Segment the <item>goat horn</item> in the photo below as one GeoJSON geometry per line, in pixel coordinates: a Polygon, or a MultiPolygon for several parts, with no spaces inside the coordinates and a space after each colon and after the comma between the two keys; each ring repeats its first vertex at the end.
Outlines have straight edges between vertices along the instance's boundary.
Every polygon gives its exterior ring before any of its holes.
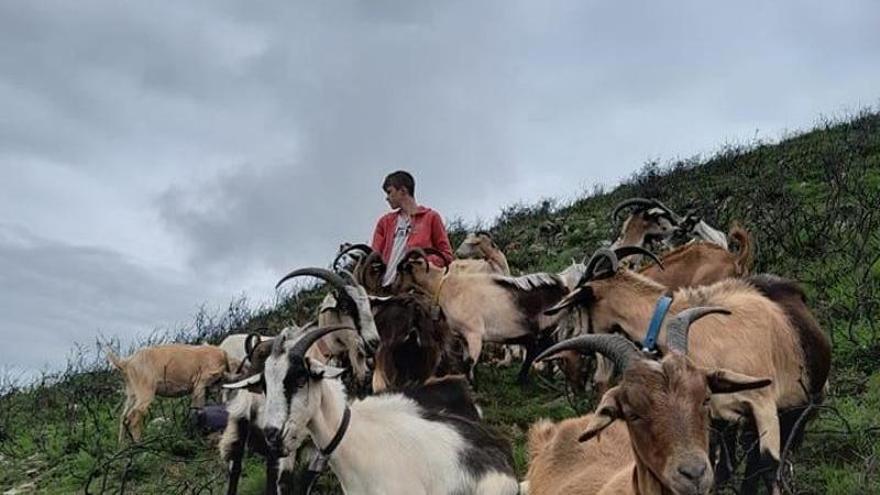
{"type": "Polygon", "coordinates": [[[298,276],[304,276],[304,275],[316,277],[324,280],[343,292],[345,288],[348,284],[339,275],[324,268],[302,268],[290,272],[277,282],[275,288],[278,289],[285,281],[298,276]]]}
{"type": "Polygon", "coordinates": [[[611,360],[620,371],[625,370],[635,359],[642,359],[639,351],[633,343],[621,335],[609,335],[585,335],[565,340],[554,345],[544,351],[535,358],[535,363],[544,360],[562,351],[573,350],[583,354],[599,353],[611,360]]]}
{"type": "Polygon", "coordinates": [[[656,201],[654,200],[638,197],[634,197],[623,201],[616,205],[612,213],[612,219],[616,219],[621,210],[631,206],[637,206],[646,207],[656,206],[656,201]]]}
{"type": "Polygon", "coordinates": [[[586,265],[585,271],[578,285],[582,284],[589,280],[592,280],[596,274],[595,270],[603,260],[607,260],[611,265],[611,273],[615,273],[619,266],[616,254],[608,248],[599,248],[594,253],[586,265]]]}
{"type": "Polygon", "coordinates": [[[477,231],[473,234],[477,236],[481,235],[485,235],[487,237],[491,240],[493,239],[491,233],[487,231],[477,231]]]}
{"type": "Polygon", "coordinates": [[[348,325],[330,325],[332,326],[320,327],[310,332],[307,326],[306,332],[293,346],[288,353],[292,357],[304,358],[307,351],[313,345],[322,337],[327,334],[337,331],[346,329],[348,330],[355,331],[357,330],[348,325]]]}
{"type": "MultiPolygon", "coordinates": [[[[440,251],[431,247],[414,247],[409,250],[401,259],[398,264],[398,269],[404,265],[404,263],[413,258],[427,258],[428,255],[435,255],[445,260],[445,255],[440,251]]],[[[446,268],[446,272],[448,272],[449,267],[447,264],[446,268]]]]}
{"type": "Polygon", "coordinates": [[[339,275],[345,280],[348,285],[356,285],[354,286],[361,285],[357,281],[354,276],[350,271],[346,270],[340,270],[339,275]]]}
{"type": "Polygon", "coordinates": [[[731,315],[730,311],[724,308],[718,307],[697,307],[687,309],[678,313],[667,325],[666,329],[667,333],[666,340],[668,348],[686,355],[688,351],[688,337],[690,325],[695,321],[709,314],[720,314],[731,315]]]}
{"type": "Polygon", "coordinates": [[[262,341],[261,335],[255,332],[253,332],[248,334],[244,342],[245,351],[246,359],[251,361],[251,356],[255,346],[254,343],[254,339],[258,345],[262,341]]]}
{"type": "Polygon", "coordinates": [[[366,244],[354,244],[346,248],[339,252],[332,263],[332,267],[336,269],[339,261],[342,257],[348,254],[352,251],[359,251],[363,252],[365,256],[370,255],[373,251],[372,247],[366,244]]]}
{"type": "Polygon", "coordinates": [[[635,255],[644,255],[650,257],[661,269],[665,269],[661,260],[652,252],[639,246],[624,246],[614,249],[614,252],[618,260],[635,255]]]}

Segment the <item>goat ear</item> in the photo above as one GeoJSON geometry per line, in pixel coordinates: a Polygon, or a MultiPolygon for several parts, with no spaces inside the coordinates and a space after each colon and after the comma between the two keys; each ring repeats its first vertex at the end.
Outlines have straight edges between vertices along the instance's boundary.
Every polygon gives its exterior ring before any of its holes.
{"type": "Polygon", "coordinates": [[[582,442],[588,441],[596,436],[603,430],[609,426],[617,419],[621,417],[620,409],[618,403],[617,397],[619,393],[619,387],[613,387],[606,392],[592,417],[590,419],[585,432],[581,434],[578,440],[582,442]]]}
{"type": "Polygon", "coordinates": [[[332,366],[324,366],[323,369],[322,377],[331,379],[340,377],[345,371],[345,369],[332,366]]]}
{"type": "Polygon", "coordinates": [[[727,393],[731,393],[765,387],[772,383],[772,379],[766,378],[758,378],[724,369],[716,369],[706,373],[708,385],[712,393],[720,394],[727,393]]]}
{"type": "Polygon", "coordinates": [[[567,295],[555,305],[543,311],[545,315],[554,315],[562,310],[575,305],[579,303],[583,303],[587,302],[593,298],[593,291],[591,286],[582,286],[575,289],[567,295]]]}
{"type": "Polygon", "coordinates": [[[337,378],[345,372],[344,369],[320,363],[309,358],[306,358],[306,364],[310,377],[314,379],[330,378],[329,379],[337,378]]]}

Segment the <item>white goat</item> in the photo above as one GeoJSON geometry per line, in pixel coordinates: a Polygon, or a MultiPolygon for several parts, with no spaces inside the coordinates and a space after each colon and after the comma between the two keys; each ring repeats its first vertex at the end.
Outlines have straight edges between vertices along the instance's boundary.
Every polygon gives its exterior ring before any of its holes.
{"type": "MultiPolygon", "coordinates": [[[[366,398],[347,406],[344,388],[336,378],[343,370],[323,365],[305,356],[307,350],[318,338],[335,329],[320,330],[297,335],[283,334],[275,342],[265,365],[264,379],[266,394],[264,433],[270,447],[282,455],[290,454],[309,435],[318,447],[329,446],[332,438],[338,438],[337,448],[326,454],[330,466],[339,479],[345,493],[374,494],[482,494],[515,495],[518,491],[509,444],[473,420],[441,410],[426,409],[421,403],[401,393],[389,393],[366,398]],[[383,455],[375,455],[379,447],[383,455]]],[[[230,386],[246,387],[260,382],[261,378],[257,377],[230,386]]]]}

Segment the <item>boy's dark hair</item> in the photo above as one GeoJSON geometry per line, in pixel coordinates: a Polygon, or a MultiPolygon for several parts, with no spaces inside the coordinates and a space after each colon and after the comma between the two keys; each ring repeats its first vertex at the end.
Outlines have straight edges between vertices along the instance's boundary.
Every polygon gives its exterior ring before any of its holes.
{"type": "Polygon", "coordinates": [[[385,178],[382,187],[383,191],[387,189],[390,185],[396,188],[405,188],[410,195],[414,197],[415,185],[415,180],[411,174],[403,170],[399,170],[391,173],[385,178]]]}

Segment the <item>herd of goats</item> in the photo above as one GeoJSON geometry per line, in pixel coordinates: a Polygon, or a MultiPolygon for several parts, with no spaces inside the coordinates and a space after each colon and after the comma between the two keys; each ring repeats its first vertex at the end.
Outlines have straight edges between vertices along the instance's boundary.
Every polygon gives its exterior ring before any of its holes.
{"type": "Polygon", "coordinates": [[[274,337],[255,334],[230,334],[219,346],[171,344],[143,348],[125,359],[108,352],[109,361],[125,375],[126,397],[118,439],[140,441],[143,416],[155,396],[192,395],[192,403],[205,422],[215,421],[223,431],[218,448],[228,467],[228,494],[237,493],[245,449],[266,456],[266,493],[293,490],[307,492],[328,464],[347,494],[704,494],[731,478],[740,456],[746,465],[740,493],[756,493],[761,484],[771,493],[781,492],[778,474],[786,452],[799,443],[813,406],[822,400],[830,366],[831,344],[806,305],[804,294],[795,282],[767,274],[750,274],[754,250],[749,233],[735,223],[726,235],[694,215],[679,216],[656,199],[633,198],[618,205],[613,216],[628,212],[617,240],[559,273],[535,273],[512,277],[506,258],[487,232],[469,233],[447,268],[428,263],[431,249],[411,249],[397,267],[397,279],[391,288],[381,284],[386,268],[379,254],[362,244],[343,245],[331,268],[303,268],[290,272],[277,285],[302,275],[323,279],[332,290],[322,302],[315,322],[287,327],[274,337]],[[594,413],[558,422],[539,420],[528,431],[529,468],[525,481],[516,478],[510,442],[483,422],[471,391],[480,382],[475,371],[484,343],[525,350],[518,379],[527,382],[532,364],[558,367],[572,387],[585,387],[584,357],[597,357],[591,386],[601,398],[594,413]],[[206,388],[223,383],[223,405],[205,406],[206,388]],[[292,476],[298,457],[309,464],[305,476],[292,476]],[[347,388],[360,398],[350,399],[340,378],[346,371],[347,388]]]}

